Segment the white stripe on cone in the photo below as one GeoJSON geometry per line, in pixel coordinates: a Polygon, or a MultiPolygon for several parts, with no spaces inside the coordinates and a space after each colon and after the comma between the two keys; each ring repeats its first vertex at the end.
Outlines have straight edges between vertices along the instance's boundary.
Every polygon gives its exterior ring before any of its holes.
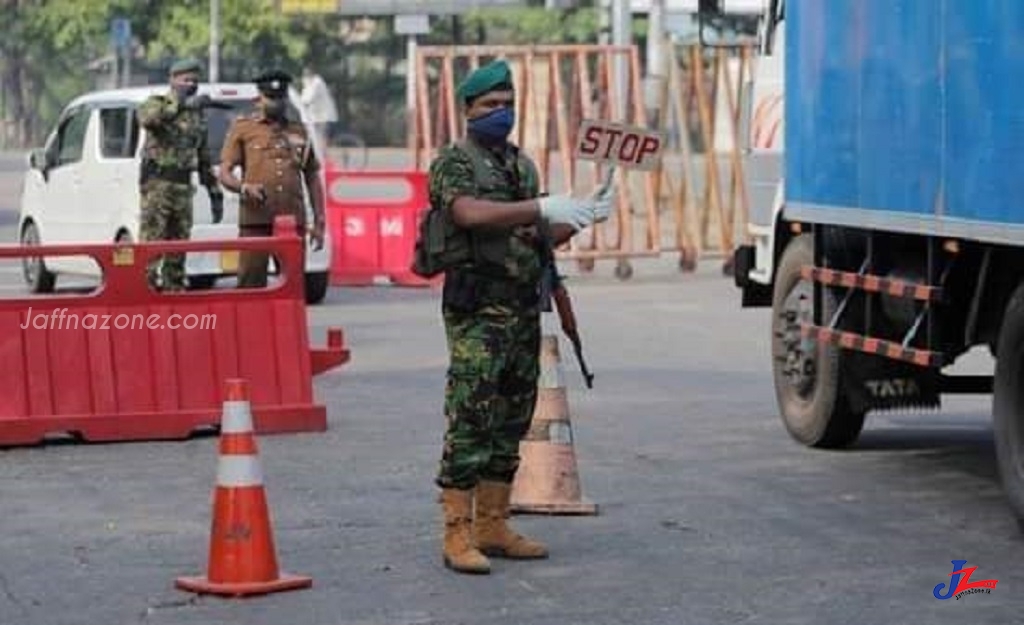
{"type": "Polygon", "coordinates": [[[229,487],[247,487],[263,485],[263,478],[261,466],[257,457],[253,455],[222,455],[219,459],[217,481],[218,486],[229,487]]]}
{"type": "Polygon", "coordinates": [[[542,358],[538,383],[538,388],[551,389],[560,389],[565,387],[564,372],[559,358],[542,358]]]}
{"type": "Polygon", "coordinates": [[[238,401],[227,401],[223,402],[222,424],[221,431],[228,434],[247,433],[253,431],[253,424],[249,401],[236,400],[238,401]]]}

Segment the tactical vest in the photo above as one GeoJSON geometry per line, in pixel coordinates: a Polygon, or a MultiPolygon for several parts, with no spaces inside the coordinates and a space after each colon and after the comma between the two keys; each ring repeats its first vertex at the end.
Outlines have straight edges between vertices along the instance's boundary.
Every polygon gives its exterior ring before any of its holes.
{"type": "MultiPolygon", "coordinates": [[[[199,168],[197,150],[205,139],[208,132],[208,124],[200,112],[189,110],[180,110],[176,116],[165,124],[161,131],[148,133],[142,152],[142,178],[153,176],[168,179],[179,178],[175,181],[188,184],[191,173],[199,168]]],[[[155,96],[162,107],[171,106],[171,101],[169,96],[155,96]]]]}
{"type": "MultiPolygon", "coordinates": [[[[431,206],[420,224],[411,270],[420,277],[430,278],[456,267],[471,267],[478,272],[495,275],[503,273],[511,232],[506,228],[479,228],[471,230],[458,226],[447,212],[439,206],[431,206]]],[[[511,187],[503,176],[487,163],[488,155],[469,141],[460,141],[449,147],[465,153],[472,163],[478,198],[497,201],[518,201],[529,197],[528,190],[537,182],[537,174],[532,164],[526,156],[517,152],[516,171],[519,187],[511,187]]]]}

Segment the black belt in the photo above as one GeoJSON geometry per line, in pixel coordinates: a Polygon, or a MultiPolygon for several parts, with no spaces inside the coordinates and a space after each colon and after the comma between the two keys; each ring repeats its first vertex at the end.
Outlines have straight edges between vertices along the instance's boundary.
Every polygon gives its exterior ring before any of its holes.
{"type": "Polygon", "coordinates": [[[193,170],[185,168],[162,167],[151,161],[145,161],[142,166],[142,180],[143,182],[153,179],[182,184],[190,184],[193,170]]]}
{"type": "Polygon", "coordinates": [[[510,280],[485,275],[461,268],[449,272],[446,276],[443,291],[443,301],[451,308],[468,312],[476,310],[484,306],[498,304],[509,305],[519,308],[531,308],[539,303],[539,285],[517,283],[510,280]]]}

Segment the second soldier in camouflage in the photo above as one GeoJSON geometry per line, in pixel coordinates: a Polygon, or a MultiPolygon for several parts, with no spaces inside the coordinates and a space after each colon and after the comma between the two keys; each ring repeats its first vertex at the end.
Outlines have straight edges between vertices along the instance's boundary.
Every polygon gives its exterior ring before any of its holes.
{"type": "MultiPolygon", "coordinates": [[[[171,90],[170,94],[152,96],[141,105],[138,114],[140,124],[147,132],[142,154],[140,177],[141,216],[140,237],[143,241],[184,240],[190,237],[193,215],[191,173],[198,170],[201,182],[209,191],[214,224],[222,218],[223,196],[213,173],[207,142],[207,126],[201,110],[211,101],[207,95],[196,95],[200,69],[198,62],[187,60],[176,63],[171,69],[171,90]]],[[[171,253],[164,256],[161,276],[157,277],[155,261],[148,268],[150,284],[169,291],[185,289],[185,253],[171,253]]]]}

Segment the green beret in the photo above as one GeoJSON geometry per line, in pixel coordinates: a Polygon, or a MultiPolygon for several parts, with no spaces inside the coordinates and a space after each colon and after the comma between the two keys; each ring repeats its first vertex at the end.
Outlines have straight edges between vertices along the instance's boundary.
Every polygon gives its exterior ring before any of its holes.
{"type": "Polygon", "coordinates": [[[190,59],[183,59],[179,60],[172,65],[170,69],[170,73],[172,76],[177,74],[194,72],[199,74],[201,71],[201,66],[197,60],[189,58],[190,59]]]}
{"type": "Polygon", "coordinates": [[[456,95],[460,102],[467,102],[481,95],[499,88],[512,90],[512,74],[507,62],[503,60],[496,60],[479,68],[470,74],[457,88],[456,95]]]}

